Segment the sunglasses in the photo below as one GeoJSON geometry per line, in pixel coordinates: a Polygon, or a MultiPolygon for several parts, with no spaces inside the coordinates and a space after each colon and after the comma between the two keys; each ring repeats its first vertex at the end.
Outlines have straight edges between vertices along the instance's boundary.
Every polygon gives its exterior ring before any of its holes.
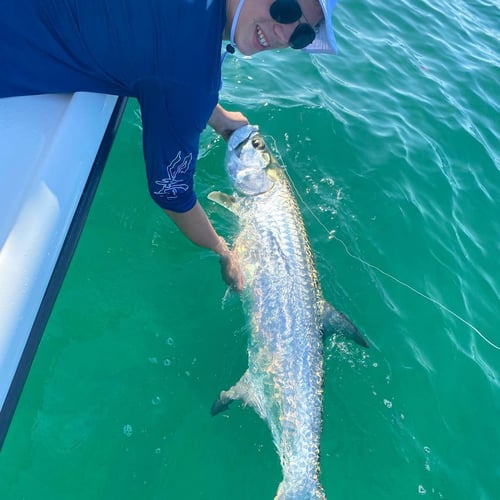
{"type": "Polygon", "coordinates": [[[315,39],[316,35],[315,29],[308,23],[299,23],[300,19],[304,17],[300,6],[297,0],[275,0],[270,7],[270,14],[273,20],[281,24],[292,24],[296,22],[299,22],[289,39],[288,44],[293,49],[303,49],[315,39]]]}

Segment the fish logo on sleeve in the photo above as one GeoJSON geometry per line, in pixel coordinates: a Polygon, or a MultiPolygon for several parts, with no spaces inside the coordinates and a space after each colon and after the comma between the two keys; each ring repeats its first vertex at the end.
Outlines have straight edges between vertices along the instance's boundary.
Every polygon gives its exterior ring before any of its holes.
{"type": "Polygon", "coordinates": [[[186,183],[184,175],[189,171],[192,160],[192,152],[183,157],[180,150],[175,157],[166,168],[167,173],[167,177],[160,180],[155,181],[156,184],[160,186],[159,191],[155,191],[154,194],[167,197],[168,198],[176,198],[179,194],[187,192],[190,186],[186,183]]]}

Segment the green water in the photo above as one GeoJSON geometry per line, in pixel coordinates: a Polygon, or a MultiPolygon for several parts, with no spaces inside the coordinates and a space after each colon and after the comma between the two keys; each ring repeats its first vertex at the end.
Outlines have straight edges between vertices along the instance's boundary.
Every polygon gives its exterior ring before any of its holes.
{"type": "MultiPolygon", "coordinates": [[[[350,253],[392,275],[461,316],[499,345],[500,274],[498,261],[500,252],[500,9],[497,1],[373,2],[342,1],[336,10],[335,25],[341,52],[335,59],[285,52],[227,59],[222,102],[229,108],[243,111],[267,136],[273,136],[298,192],[326,297],[353,320],[373,344],[369,352],[334,338],[327,343],[321,477],[328,499],[500,499],[500,353],[453,314],[346,253],[340,241],[329,237],[330,230],[346,244],[350,253]]],[[[84,232],[43,339],[0,458],[0,499],[272,499],[282,476],[268,428],[252,410],[235,405],[226,415],[211,418],[208,410],[219,391],[232,385],[246,369],[246,323],[237,297],[223,302],[225,288],[220,278],[217,258],[185,241],[147,195],[137,105],[130,101],[84,232]]],[[[212,189],[229,189],[223,168],[225,144],[208,131],[203,135],[196,180],[197,193],[218,230],[229,239],[235,234],[235,220],[205,199],[212,189]]]]}

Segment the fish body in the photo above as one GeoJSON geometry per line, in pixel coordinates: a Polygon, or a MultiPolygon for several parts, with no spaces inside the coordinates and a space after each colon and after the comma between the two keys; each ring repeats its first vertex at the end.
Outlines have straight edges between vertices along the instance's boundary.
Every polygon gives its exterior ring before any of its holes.
{"type": "Polygon", "coordinates": [[[238,193],[231,196],[212,192],[209,197],[238,215],[240,229],[234,248],[245,279],[245,288],[242,295],[250,326],[248,346],[248,369],[237,383],[227,391],[222,392],[212,408],[213,415],[223,410],[234,400],[240,399],[255,410],[268,424],[281,462],[283,478],[275,498],[285,500],[307,500],[326,498],[319,480],[319,456],[322,419],[323,379],[323,336],[336,330],[343,332],[364,345],[364,340],[347,318],[324,301],[311,249],[301,214],[287,176],[270,151],[256,127],[248,125],[234,132],[229,141],[226,168],[238,193]]]}

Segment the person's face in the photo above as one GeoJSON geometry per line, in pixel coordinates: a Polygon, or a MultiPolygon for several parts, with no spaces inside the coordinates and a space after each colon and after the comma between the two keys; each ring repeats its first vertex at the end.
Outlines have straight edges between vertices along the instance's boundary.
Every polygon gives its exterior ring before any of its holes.
{"type": "MultiPolygon", "coordinates": [[[[323,12],[317,0],[298,0],[303,16],[299,21],[291,24],[280,24],[271,17],[269,9],[274,0],[246,0],[243,5],[235,32],[235,43],[241,53],[245,55],[249,55],[266,50],[289,47],[288,40],[299,22],[308,23],[313,27],[323,19],[323,12]]],[[[229,33],[236,8],[240,0],[228,0],[228,26],[227,33],[229,33]]]]}

